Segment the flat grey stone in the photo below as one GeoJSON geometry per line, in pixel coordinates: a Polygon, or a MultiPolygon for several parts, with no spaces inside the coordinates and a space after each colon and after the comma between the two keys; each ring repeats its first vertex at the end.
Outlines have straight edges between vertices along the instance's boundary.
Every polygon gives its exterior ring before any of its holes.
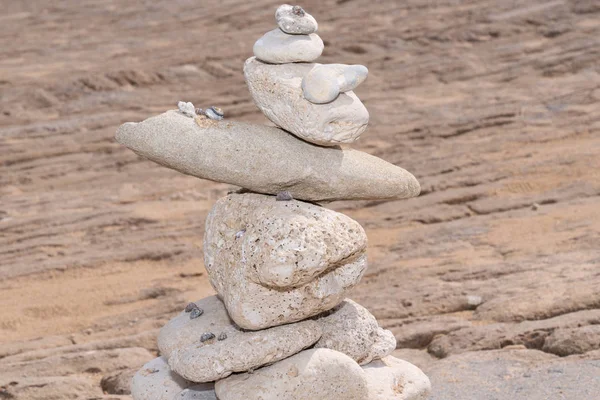
{"type": "Polygon", "coordinates": [[[275,16],[279,28],[284,32],[290,34],[308,34],[316,32],[318,29],[318,24],[314,17],[298,6],[295,6],[284,4],[277,9],[275,16]]]}
{"type": "Polygon", "coordinates": [[[420,190],[419,184],[412,174],[403,169],[368,154],[351,149],[327,148],[311,145],[277,128],[231,121],[200,120],[201,125],[176,111],[169,111],[139,123],[126,123],[119,128],[116,135],[118,141],[138,154],[162,165],[197,177],[244,187],[255,192],[274,194],[287,190],[296,199],[313,201],[405,198],[417,196],[420,190]]]}
{"type": "Polygon", "coordinates": [[[300,62],[311,62],[317,59],[321,55],[324,48],[323,40],[315,33],[304,35],[290,35],[277,28],[265,34],[255,42],[253,49],[254,55],[259,59],[265,62],[275,64],[280,64],[300,62]]]}
{"type": "Polygon", "coordinates": [[[369,121],[369,113],[365,107],[352,91],[347,91],[338,95],[334,100],[326,104],[315,104],[304,97],[302,86],[303,79],[317,65],[313,64],[291,64],[275,65],[262,62],[253,57],[246,61],[244,68],[245,79],[255,103],[265,116],[278,126],[307,141],[324,146],[333,146],[345,143],[354,143],[366,129],[369,121]]]}
{"type": "Polygon", "coordinates": [[[361,65],[329,64],[316,64],[304,77],[302,81],[302,89],[304,98],[313,103],[320,104],[328,103],[336,99],[340,93],[351,91],[357,87],[367,78],[368,70],[365,66],[361,65]]]}
{"type": "Polygon", "coordinates": [[[335,307],[343,300],[346,292],[357,284],[366,269],[366,235],[358,223],[345,215],[316,205],[295,200],[278,202],[274,196],[247,193],[243,194],[231,194],[217,201],[207,217],[204,243],[205,265],[212,285],[222,298],[231,317],[239,326],[248,329],[259,329],[299,321],[335,307]]]}
{"type": "Polygon", "coordinates": [[[392,353],[396,347],[396,342],[393,333],[380,327],[375,318],[366,308],[349,299],[347,299],[327,313],[315,320],[320,324],[323,334],[315,346],[317,348],[329,348],[343,353],[349,356],[361,365],[367,364],[376,359],[380,359],[392,353]]]}
{"type": "Polygon", "coordinates": [[[244,372],[288,357],[315,343],[321,335],[320,327],[315,321],[309,320],[258,331],[243,331],[230,319],[222,302],[215,296],[210,296],[194,303],[205,312],[199,317],[191,319],[189,313],[183,312],[168,322],[160,331],[158,338],[158,345],[162,355],[167,357],[171,369],[189,381],[198,382],[208,382],[223,378],[235,372],[244,372]],[[204,336],[207,340],[200,340],[204,336]]]}
{"type": "Polygon", "coordinates": [[[369,393],[368,400],[426,400],[431,392],[431,384],[429,378],[416,366],[406,361],[390,356],[374,361],[362,367],[367,377],[367,385],[369,393]]]}
{"type": "Polygon", "coordinates": [[[164,357],[158,357],[145,364],[133,377],[131,385],[131,395],[134,400],[172,400],[180,392],[184,389],[193,384],[173,372],[169,367],[164,357]]]}
{"type": "Polygon", "coordinates": [[[215,387],[217,395],[220,400],[305,400],[311,399],[334,400],[369,400],[365,372],[348,356],[330,349],[311,349],[299,353],[291,357],[269,366],[260,369],[251,374],[249,373],[234,375],[217,382],[215,387]]]}
{"type": "Polygon", "coordinates": [[[214,387],[214,383],[206,383],[198,384],[189,387],[183,390],[174,397],[173,400],[218,400],[215,391],[214,387]]]}

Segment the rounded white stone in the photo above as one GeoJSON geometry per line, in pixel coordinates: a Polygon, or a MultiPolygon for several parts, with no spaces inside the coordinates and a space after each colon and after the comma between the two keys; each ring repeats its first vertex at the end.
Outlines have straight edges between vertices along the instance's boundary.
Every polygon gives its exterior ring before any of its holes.
{"type": "Polygon", "coordinates": [[[324,48],[323,42],[317,34],[313,33],[306,35],[289,35],[278,28],[268,32],[255,42],[253,50],[255,56],[259,59],[265,62],[275,64],[280,64],[300,62],[311,62],[317,59],[321,55],[324,48]]]}
{"type": "Polygon", "coordinates": [[[357,222],[342,214],[316,205],[295,200],[278,202],[274,196],[248,194],[232,194],[218,201],[208,215],[204,242],[205,264],[212,285],[222,297],[231,318],[240,326],[247,329],[259,329],[301,320],[333,308],[342,301],[345,293],[359,281],[366,268],[366,236],[363,229],[357,222]]]}
{"type": "Polygon", "coordinates": [[[431,384],[428,377],[416,366],[406,361],[398,359],[392,356],[387,356],[380,360],[376,360],[362,367],[367,376],[367,383],[369,395],[368,400],[426,400],[431,392],[431,384]]]}
{"type": "Polygon", "coordinates": [[[181,376],[193,382],[208,382],[223,378],[235,372],[243,372],[291,356],[316,342],[321,335],[321,329],[315,321],[309,320],[258,331],[243,331],[230,319],[224,306],[217,296],[210,296],[194,303],[204,312],[199,317],[191,319],[189,313],[183,312],[168,322],[160,331],[158,338],[158,345],[162,355],[168,358],[169,366],[181,376]],[[199,339],[206,334],[213,334],[213,338],[203,342],[199,339]]]}
{"type": "Polygon", "coordinates": [[[302,86],[303,78],[316,66],[312,64],[294,64],[274,65],[264,63],[253,57],[247,60],[244,67],[245,78],[255,103],[262,112],[274,123],[304,140],[324,146],[333,146],[345,143],[354,143],[366,129],[369,119],[369,113],[365,107],[351,90],[336,96],[335,100],[325,104],[316,104],[307,100],[304,96],[302,86]]]}
{"type": "Polygon", "coordinates": [[[368,69],[361,65],[327,64],[326,65],[316,64],[302,80],[303,97],[314,104],[325,104],[333,101],[343,92],[347,92],[353,90],[365,80],[368,74],[368,69]]]}
{"type": "Polygon", "coordinates": [[[365,373],[352,359],[341,353],[327,349],[310,349],[274,364],[251,373],[235,375],[217,382],[215,387],[217,395],[220,400],[298,400],[317,399],[369,400],[365,373]]]}
{"type": "Polygon", "coordinates": [[[343,353],[349,356],[361,365],[368,364],[373,360],[382,358],[392,353],[396,347],[396,341],[394,336],[391,332],[380,327],[375,318],[368,310],[350,299],[346,299],[332,310],[315,320],[320,324],[323,334],[314,347],[319,348],[329,348],[343,353]]]}
{"type": "Polygon", "coordinates": [[[314,17],[304,11],[301,7],[284,4],[277,9],[275,16],[279,28],[284,32],[290,34],[308,34],[316,32],[318,29],[318,24],[314,17]]]}
{"type": "Polygon", "coordinates": [[[173,372],[169,367],[164,357],[158,357],[145,364],[133,377],[131,387],[131,393],[133,400],[172,400],[180,392],[184,389],[193,384],[173,372]]]}

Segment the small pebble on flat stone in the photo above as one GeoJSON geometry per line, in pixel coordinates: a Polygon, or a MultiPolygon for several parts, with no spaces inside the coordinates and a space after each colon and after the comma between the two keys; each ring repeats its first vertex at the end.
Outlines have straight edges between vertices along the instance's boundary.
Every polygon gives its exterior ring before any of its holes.
{"type": "Polygon", "coordinates": [[[194,106],[191,102],[187,102],[179,101],[178,104],[178,108],[181,113],[193,119],[196,115],[196,111],[194,106]]]}
{"type": "Polygon", "coordinates": [[[200,339],[201,342],[204,342],[212,339],[216,337],[215,336],[213,333],[209,332],[202,334],[202,335],[200,339]]]}
{"type": "Polygon", "coordinates": [[[204,312],[202,309],[198,308],[194,308],[190,313],[190,319],[194,319],[200,317],[203,313],[204,312]]]}
{"type": "Polygon", "coordinates": [[[289,201],[293,200],[293,197],[289,191],[281,191],[283,192],[279,192],[276,196],[276,201],[289,201]]]}
{"type": "Polygon", "coordinates": [[[209,108],[204,111],[204,114],[211,119],[216,120],[222,120],[224,117],[224,113],[222,109],[214,106],[209,108]]]}
{"type": "Polygon", "coordinates": [[[225,332],[221,332],[223,333],[219,334],[218,339],[219,341],[223,341],[223,340],[227,339],[227,334],[225,332]]]}
{"type": "Polygon", "coordinates": [[[184,310],[187,314],[188,313],[197,308],[199,307],[194,303],[193,302],[186,305],[186,306],[184,310]]]}
{"type": "Polygon", "coordinates": [[[318,24],[314,17],[307,13],[299,6],[292,6],[287,4],[283,4],[277,10],[275,16],[279,28],[284,32],[288,34],[308,34],[316,32],[318,28],[318,24]]]}

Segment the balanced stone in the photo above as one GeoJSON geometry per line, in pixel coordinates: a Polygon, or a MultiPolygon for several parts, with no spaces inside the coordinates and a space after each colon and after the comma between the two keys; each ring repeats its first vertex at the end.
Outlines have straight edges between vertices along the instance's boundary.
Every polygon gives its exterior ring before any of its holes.
{"type": "Polygon", "coordinates": [[[267,64],[252,57],[245,62],[244,69],[245,79],[255,103],[265,116],[278,126],[307,141],[324,146],[332,146],[356,141],[366,129],[369,121],[369,113],[365,107],[352,91],[339,94],[334,100],[326,104],[315,104],[304,97],[302,86],[303,79],[314,68],[316,64],[291,64],[277,65],[267,64]]]}
{"type": "Polygon", "coordinates": [[[403,360],[398,359],[392,356],[388,356],[376,361],[362,367],[366,374],[369,395],[368,400],[426,400],[430,394],[431,388],[431,384],[428,378],[419,368],[412,364],[403,360]]]}
{"type": "Polygon", "coordinates": [[[134,400],[172,400],[179,392],[193,384],[173,372],[169,367],[164,357],[158,357],[145,364],[133,377],[131,387],[131,395],[134,400]]]}
{"type": "Polygon", "coordinates": [[[288,190],[295,199],[314,201],[407,198],[419,195],[420,187],[414,176],[405,170],[368,154],[350,149],[328,148],[311,145],[277,128],[240,122],[207,120],[202,126],[177,111],[169,111],[139,123],[126,123],[117,130],[116,139],[136,153],[160,164],[197,177],[244,187],[255,192],[273,194],[288,190]]]}
{"type": "Polygon", "coordinates": [[[223,378],[235,372],[243,372],[291,356],[316,342],[321,335],[321,329],[315,321],[308,320],[258,331],[243,331],[230,319],[222,302],[215,296],[210,296],[195,303],[205,312],[202,316],[191,320],[188,313],[183,312],[168,322],[161,330],[158,337],[158,345],[162,355],[168,358],[169,366],[181,376],[193,382],[208,382],[223,378]],[[201,340],[205,336],[209,339],[201,340]]]}
{"type": "Polygon", "coordinates": [[[239,326],[248,329],[259,329],[301,320],[333,308],[342,301],[346,292],[358,283],[366,268],[366,236],[359,224],[343,214],[312,204],[294,200],[282,202],[271,196],[248,193],[244,194],[231,194],[217,202],[207,217],[204,243],[205,265],[212,285],[222,298],[231,317],[239,326]]]}
{"type": "Polygon", "coordinates": [[[313,103],[320,104],[328,103],[336,99],[340,93],[350,91],[354,89],[366,79],[368,74],[368,69],[361,65],[328,64],[324,65],[318,64],[302,79],[302,87],[304,98],[313,103]]]}
{"type": "Polygon", "coordinates": [[[333,350],[325,349],[313,349],[304,351],[277,363],[260,369],[251,374],[249,373],[234,375],[217,382],[215,386],[216,394],[220,400],[296,400],[321,399],[368,400],[368,391],[365,372],[349,357],[333,350]]]}
{"type": "Polygon", "coordinates": [[[293,6],[285,4],[278,8],[275,15],[278,26],[284,32],[290,34],[308,34],[316,32],[318,29],[318,24],[314,17],[309,14],[299,6],[293,6]]]}
{"type": "Polygon", "coordinates": [[[322,40],[315,32],[307,35],[290,35],[277,28],[265,34],[255,42],[253,50],[255,56],[262,61],[275,64],[279,64],[299,62],[311,62],[317,59],[322,53],[324,48],[324,44],[322,40]]]}
{"type": "Polygon", "coordinates": [[[392,353],[396,346],[395,336],[391,332],[380,327],[375,318],[368,310],[350,299],[346,300],[316,321],[321,325],[323,334],[314,347],[319,348],[329,348],[343,353],[349,356],[361,365],[368,364],[373,360],[382,358],[392,353]]]}

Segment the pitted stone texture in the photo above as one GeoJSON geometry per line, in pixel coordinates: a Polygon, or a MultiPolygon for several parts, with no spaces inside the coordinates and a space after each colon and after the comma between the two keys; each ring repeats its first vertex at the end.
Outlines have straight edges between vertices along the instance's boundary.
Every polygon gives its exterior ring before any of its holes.
{"type": "Polygon", "coordinates": [[[167,167],[201,178],[241,186],[256,192],[274,194],[288,190],[293,198],[314,201],[405,198],[417,196],[420,190],[419,184],[413,175],[401,168],[365,153],[349,149],[328,148],[311,145],[278,128],[230,121],[212,121],[204,127],[198,126],[196,122],[176,111],[170,111],[138,123],[126,123],[119,128],[116,135],[118,141],[138,154],[167,167]]]}
{"type": "Polygon", "coordinates": [[[298,6],[295,6],[284,4],[277,9],[275,16],[279,28],[284,32],[290,34],[308,34],[316,32],[318,29],[318,24],[314,17],[298,6]]]}
{"type": "Polygon", "coordinates": [[[366,236],[359,224],[343,214],[312,204],[294,200],[282,202],[271,196],[248,193],[228,195],[217,202],[207,217],[204,245],[205,264],[212,285],[223,299],[230,316],[240,326],[247,329],[260,329],[301,320],[333,308],[343,300],[344,294],[360,280],[366,268],[366,236]]]}
{"type": "Polygon", "coordinates": [[[317,59],[322,53],[324,48],[324,44],[322,40],[315,32],[308,35],[290,35],[277,28],[265,34],[255,42],[253,49],[254,55],[262,61],[274,64],[280,64],[300,62],[311,62],[317,59]]]}
{"type": "Polygon", "coordinates": [[[382,358],[392,353],[396,347],[396,341],[393,333],[380,327],[375,318],[368,310],[350,299],[347,299],[327,314],[315,320],[320,324],[323,333],[321,339],[316,343],[315,348],[329,348],[343,353],[349,356],[361,365],[368,364],[373,360],[382,358]]]}
{"type": "Polygon", "coordinates": [[[426,400],[431,392],[431,384],[428,378],[419,368],[412,364],[403,360],[398,359],[392,356],[388,356],[382,359],[374,361],[362,367],[367,376],[367,384],[369,393],[368,400],[426,400]]]}
{"type": "Polygon", "coordinates": [[[164,357],[158,357],[145,364],[133,377],[131,385],[131,395],[134,400],[172,400],[180,392],[184,389],[193,384],[173,372],[169,367],[164,357]]]}
{"type": "Polygon", "coordinates": [[[316,64],[302,80],[302,88],[304,98],[313,103],[320,104],[328,103],[336,99],[340,93],[350,91],[356,88],[367,78],[368,70],[365,66],[359,65],[329,64],[316,64]]]}
{"type": "Polygon", "coordinates": [[[369,113],[362,103],[351,90],[341,94],[334,100],[326,104],[315,104],[304,98],[302,87],[303,78],[314,68],[316,64],[291,64],[277,65],[267,64],[252,57],[246,61],[244,68],[245,79],[255,103],[258,107],[272,122],[286,130],[307,141],[325,146],[332,146],[356,141],[366,129],[369,119],[369,113]]]}
{"type": "Polygon", "coordinates": [[[199,384],[192,386],[183,390],[174,397],[173,400],[218,400],[215,391],[214,387],[214,383],[209,383],[199,384]]]}
{"type": "Polygon", "coordinates": [[[309,399],[346,400],[369,400],[365,372],[349,357],[341,353],[328,349],[310,349],[302,352],[272,365],[260,369],[251,374],[247,373],[233,376],[217,382],[215,387],[217,395],[220,400],[303,400],[309,399]]]}
{"type": "Polygon", "coordinates": [[[235,372],[244,372],[293,355],[316,342],[321,335],[321,329],[316,321],[308,320],[258,331],[243,331],[230,319],[222,302],[214,295],[195,302],[205,312],[198,318],[190,319],[189,313],[183,312],[168,322],[160,331],[158,341],[160,351],[168,360],[170,367],[181,376],[193,382],[208,382],[223,378],[235,372]],[[202,342],[199,338],[208,333],[212,333],[215,336],[202,342]],[[224,340],[218,340],[223,333],[227,336],[224,340]]]}

